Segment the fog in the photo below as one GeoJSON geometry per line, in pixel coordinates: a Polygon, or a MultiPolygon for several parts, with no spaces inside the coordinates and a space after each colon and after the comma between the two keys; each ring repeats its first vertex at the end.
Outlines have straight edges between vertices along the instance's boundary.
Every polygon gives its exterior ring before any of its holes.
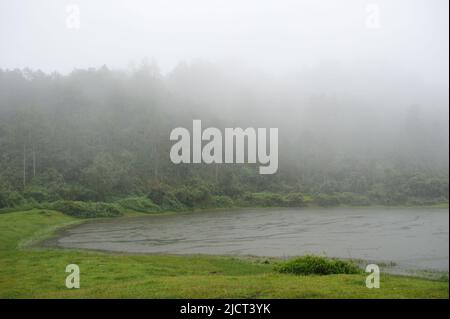
{"type": "Polygon", "coordinates": [[[88,198],[105,200],[106,196],[148,192],[145,183],[152,179],[164,179],[168,183],[185,183],[196,175],[209,182],[220,184],[220,169],[175,166],[168,159],[170,145],[169,134],[176,126],[191,127],[193,119],[200,119],[205,126],[226,127],[279,127],[279,170],[276,179],[251,179],[237,167],[232,175],[222,166],[222,175],[240,179],[217,189],[217,194],[237,194],[226,187],[232,184],[247,191],[282,190],[288,185],[309,193],[332,193],[340,191],[368,194],[383,188],[386,196],[401,188],[404,192],[392,201],[407,201],[409,197],[431,196],[438,201],[448,197],[448,153],[449,149],[448,92],[449,83],[448,0],[344,1],[180,1],[21,1],[0,3],[0,144],[2,151],[3,182],[14,189],[26,190],[28,183],[54,168],[68,184],[75,182],[92,191],[88,198]],[[99,165],[109,165],[109,183],[99,184],[99,165]]]}
{"type": "Polygon", "coordinates": [[[134,63],[140,63],[143,58],[154,59],[164,72],[169,72],[180,62],[200,58],[213,62],[226,63],[240,63],[269,72],[288,73],[332,61],[360,76],[368,70],[401,70],[425,83],[448,87],[448,1],[442,0],[382,0],[378,1],[350,0],[343,3],[331,0],[273,1],[201,0],[101,1],[58,1],[54,0],[30,1],[19,0],[11,2],[3,1],[0,5],[0,68],[22,68],[27,67],[49,71],[69,72],[74,68],[98,67],[105,64],[113,68],[125,68],[134,63]],[[79,26],[71,24],[69,16],[78,15],[79,26]]]}

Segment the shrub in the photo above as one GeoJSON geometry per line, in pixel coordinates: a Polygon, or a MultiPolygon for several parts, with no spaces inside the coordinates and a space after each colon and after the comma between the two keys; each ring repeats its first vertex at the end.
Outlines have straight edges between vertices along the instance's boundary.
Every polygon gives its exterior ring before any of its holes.
{"type": "Polygon", "coordinates": [[[29,199],[32,199],[38,202],[52,201],[60,199],[55,196],[52,196],[46,188],[39,186],[34,186],[36,185],[27,187],[24,193],[24,196],[29,199]]]}
{"type": "Polygon", "coordinates": [[[57,170],[53,169],[47,169],[42,172],[32,177],[31,181],[26,187],[23,194],[25,198],[34,200],[41,203],[46,202],[51,202],[63,199],[60,194],[62,189],[67,186],[64,181],[63,177],[57,170]]]}
{"type": "Polygon", "coordinates": [[[248,205],[265,206],[284,206],[285,204],[284,199],[280,194],[265,192],[261,192],[259,193],[249,193],[245,194],[243,199],[248,205]]]}
{"type": "Polygon", "coordinates": [[[283,197],[279,194],[269,194],[265,199],[265,203],[263,203],[267,206],[284,206],[284,204],[283,197]]]}
{"type": "MultiPolygon", "coordinates": [[[[148,198],[152,200],[152,202],[156,204],[164,210],[175,211],[184,210],[185,208],[184,204],[179,201],[170,187],[161,183],[152,186],[149,191],[148,198]]],[[[188,202],[187,196],[183,199],[188,202]]],[[[178,195],[181,196],[181,194],[178,195]]]]}
{"type": "Polygon", "coordinates": [[[4,208],[8,208],[15,207],[15,206],[23,204],[25,202],[23,198],[18,192],[12,191],[6,189],[2,189],[0,186],[0,209],[4,208]]]}
{"type": "Polygon", "coordinates": [[[161,207],[165,210],[170,211],[177,211],[184,210],[185,208],[185,206],[177,200],[174,196],[170,194],[164,197],[163,200],[161,207]]]}
{"type": "Polygon", "coordinates": [[[300,207],[305,206],[305,201],[302,193],[291,193],[286,196],[285,197],[284,201],[286,205],[286,206],[293,207],[300,207]]]}
{"type": "Polygon", "coordinates": [[[97,203],[93,203],[94,210],[93,211],[94,215],[91,216],[93,217],[114,217],[122,215],[122,213],[119,208],[116,205],[108,203],[98,202],[97,203]]]}
{"type": "Polygon", "coordinates": [[[319,194],[315,199],[315,201],[318,205],[326,207],[334,206],[338,206],[340,203],[338,198],[334,195],[319,194]]]}
{"type": "Polygon", "coordinates": [[[337,195],[338,201],[342,204],[348,205],[363,206],[369,205],[370,203],[369,199],[366,196],[360,195],[353,193],[348,192],[344,192],[337,195]]]}
{"type": "Polygon", "coordinates": [[[98,196],[94,191],[83,186],[78,184],[73,184],[75,185],[65,185],[59,189],[59,193],[62,199],[68,200],[79,201],[95,201],[98,196]]]}
{"type": "Polygon", "coordinates": [[[184,187],[180,188],[175,192],[175,196],[178,201],[183,204],[191,208],[199,205],[205,203],[209,199],[210,195],[210,191],[205,186],[199,185],[201,186],[184,187]]]}
{"type": "Polygon", "coordinates": [[[195,203],[195,199],[192,192],[191,192],[186,188],[185,187],[177,190],[176,191],[174,195],[177,200],[185,205],[189,207],[193,207],[195,203]]]}
{"type": "Polygon", "coordinates": [[[159,183],[157,184],[152,186],[149,190],[147,197],[152,200],[152,202],[160,206],[163,204],[164,198],[171,195],[171,193],[169,187],[164,184],[159,183]]]}
{"type": "Polygon", "coordinates": [[[65,214],[71,216],[81,218],[111,217],[119,216],[122,214],[116,205],[107,203],[95,203],[75,201],[58,201],[51,205],[52,209],[60,211],[65,214]]]}
{"type": "Polygon", "coordinates": [[[216,195],[218,196],[213,196],[211,197],[209,202],[210,204],[211,205],[215,207],[230,207],[234,206],[234,202],[233,201],[229,196],[223,195],[216,195]]]}
{"type": "Polygon", "coordinates": [[[148,212],[157,212],[161,210],[161,209],[158,205],[154,204],[151,200],[145,197],[131,197],[123,199],[122,199],[117,202],[120,206],[126,209],[129,209],[134,211],[147,213],[148,212]]]}
{"type": "Polygon", "coordinates": [[[342,274],[353,274],[362,273],[359,267],[350,261],[345,261],[336,259],[332,259],[318,256],[309,255],[290,260],[284,263],[277,266],[276,270],[281,273],[288,273],[298,275],[319,275],[342,274]]]}

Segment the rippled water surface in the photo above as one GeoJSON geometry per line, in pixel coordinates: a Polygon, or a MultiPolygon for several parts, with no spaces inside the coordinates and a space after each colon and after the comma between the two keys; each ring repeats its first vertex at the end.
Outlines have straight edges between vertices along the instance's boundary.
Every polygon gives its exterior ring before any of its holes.
{"type": "Polygon", "coordinates": [[[388,209],[384,208],[346,209],[306,209],[260,209],[213,212],[202,212],[128,218],[121,218],[102,220],[93,220],[65,231],[54,242],[57,246],[124,252],[143,253],[198,254],[277,256],[278,257],[300,255],[311,253],[344,258],[357,258],[376,261],[392,261],[402,266],[417,269],[449,270],[449,209],[388,209]]]}

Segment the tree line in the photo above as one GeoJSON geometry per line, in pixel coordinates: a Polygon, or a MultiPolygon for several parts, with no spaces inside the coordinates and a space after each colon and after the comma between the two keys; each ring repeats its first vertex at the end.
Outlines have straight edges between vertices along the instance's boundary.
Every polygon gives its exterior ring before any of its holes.
{"type": "Polygon", "coordinates": [[[422,104],[409,104],[407,98],[391,97],[398,105],[388,107],[382,99],[379,106],[370,98],[365,99],[345,91],[332,94],[310,87],[295,76],[279,79],[233,70],[226,70],[206,62],[183,63],[164,76],[155,64],[143,63],[140,67],[126,70],[111,70],[105,66],[97,69],[76,70],[66,75],[29,70],[0,70],[0,208],[64,201],[95,202],[128,202],[130,206],[173,210],[207,206],[299,206],[311,204],[326,206],[383,204],[388,205],[411,204],[423,205],[448,202],[448,98],[430,94],[426,98],[418,99],[422,104]],[[170,161],[170,131],[176,127],[189,127],[194,119],[201,119],[206,127],[279,127],[279,169],[275,175],[260,175],[256,164],[175,164],[170,161]]]}

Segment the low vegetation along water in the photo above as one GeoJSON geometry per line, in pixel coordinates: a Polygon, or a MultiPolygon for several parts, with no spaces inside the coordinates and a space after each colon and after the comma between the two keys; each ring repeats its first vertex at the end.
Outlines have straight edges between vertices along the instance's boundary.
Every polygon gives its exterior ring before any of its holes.
{"type": "Polygon", "coordinates": [[[249,210],[202,212],[113,219],[93,220],[64,231],[53,243],[59,246],[66,247],[137,253],[201,254],[232,255],[248,255],[286,257],[311,253],[344,258],[352,258],[391,263],[402,269],[426,269],[442,271],[449,271],[449,209],[397,208],[327,209],[309,208],[307,209],[255,209],[249,210]]]}

